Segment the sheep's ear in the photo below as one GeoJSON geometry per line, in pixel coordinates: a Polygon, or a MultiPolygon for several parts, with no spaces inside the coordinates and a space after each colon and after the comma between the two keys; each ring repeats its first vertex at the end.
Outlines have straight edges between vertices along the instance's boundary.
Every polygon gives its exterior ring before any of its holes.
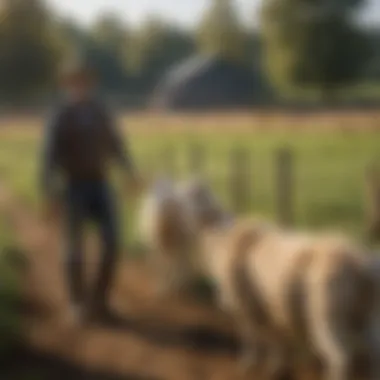
{"type": "Polygon", "coordinates": [[[172,179],[166,176],[160,176],[154,181],[153,190],[156,194],[165,194],[170,193],[174,191],[174,183],[172,179]]]}
{"type": "Polygon", "coordinates": [[[210,185],[207,179],[203,176],[198,174],[199,175],[194,175],[187,179],[181,183],[180,182],[179,189],[180,189],[185,192],[194,189],[205,189],[209,190],[210,189],[210,185]]]}

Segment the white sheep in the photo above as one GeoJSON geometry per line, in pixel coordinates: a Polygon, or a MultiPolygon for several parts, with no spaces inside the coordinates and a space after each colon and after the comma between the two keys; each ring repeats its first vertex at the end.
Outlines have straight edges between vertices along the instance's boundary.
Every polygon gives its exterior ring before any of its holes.
{"type": "Polygon", "coordinates": [[[190,251],[193,247],[195,229],[194,225],[195,221],[187,207],[187,203],[182,201],[178,194],[172,181],[166,178],[160,178],[147,193],[143,200],[140,212],[140,235],[148,251],[148,257],[153,270],[159,275],[160,285],[158,292],[162,294],[181,289],[187,285],[192,267],[190,260],[192,257],[190,251]]]}

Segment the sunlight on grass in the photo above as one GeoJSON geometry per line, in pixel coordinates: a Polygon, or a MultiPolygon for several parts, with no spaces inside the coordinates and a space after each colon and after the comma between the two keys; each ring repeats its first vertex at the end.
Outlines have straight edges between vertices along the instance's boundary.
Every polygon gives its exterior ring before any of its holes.
{"type": "MultiPolygon", "coordinates": [[[[191,129],[181,132],[167,132],[157,129],[143,132],[133,126],[130,133],[130,143],[137,162],[142,171],[150,177],[152,173],[164,172],[167,150],[174,150],[174,156],[170,165],[178,178],[185,178],[189,170],[188,154],[191,144],[198,143],[205,149],[205,170],[208,178],[224,202],[229,205],[229,197],[227,183],[230,168],[229,161],[229,152],[236,146],[248,149],[251,155],[251,172],[252,194],[250,202],[246,206],[246,214],[258,213],[274,218],[276,209],[275,198],[275,155],[278,149],[285,146],[293,149],[295,157],[295,213],[297,225],[311,227],[335,227],[357,233],[361,232],[364,219],[364,173],[366,165],[373,160],[380,158],[380,138],[376,132],[362,131],[342,132],[338,130],[325,133],[310,132],[304,133],[289,130],[245,132],[234,133],[230,130],[219,134],[213,130],[201,134],[191,133],[191,129]]],[[[0,143],[0,174],[21,198],[33,207],[38,205],[38,167],[40,144],[38,133],[25,135],[19,134],[3,134],[0,143]]],[[[134,228],[136,206],[126,199],[123,214],[125,218],[125,242],[131,241],[135,235],[134,228]]]]}

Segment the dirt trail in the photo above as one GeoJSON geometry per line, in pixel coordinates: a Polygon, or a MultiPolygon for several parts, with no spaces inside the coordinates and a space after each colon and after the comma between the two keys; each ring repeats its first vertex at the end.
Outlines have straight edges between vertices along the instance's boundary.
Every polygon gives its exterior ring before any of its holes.
{"type": "MultiPolygon", "coordinates": [[[[30,261],[30,266],[25,279],[24,293],[30,307],[25,326],[27,341],[26,351],[6,360],[6,367],[10,375],[2,371],[0,378],[16,380],[15,374],[21,369],[32,368],[35,373],[44,373],[42,380],[230,380],[263,380],[255,376],[241,376],[237,364],[238,343],[231,319],[211,306],[191,298],[173,298],[161,300],[155,296],[155,282],[142,261],[125,260],[120,263],[111,301],[116,316],[100,327],[71,325],[67,320],[68,302],[65,290],[57,229],[44,223],[0,184],[0,212],[7,216],[22,248],[30,261]]],[[[308,369],[303,369],[291,380],[316,380],[320,377],[308,369]]],[[[89,264],[97,264],[93,257],[88,257],[89,264]]],[[[0,368],[5,368],[4,363],[0,363],[0,368]]]]}
{"type": "Polygon", "coordinates": [[[236,380],[240,379],[236,366],[236,357],[237,347],[230,321],[226,317],[207,306],[198,304],[194,301],[170,300],[158,301],[154,296],[154,283],[145,269],[143,263],[135,262],[125,262],[121,263],[112,300],[115,310],[120,316],[103,327],[82,327],[70,325],[65,318],[68,303],[65,294],[57,236],[52,227],[49,228],[11,196],[4,187],[0,187],[0,211],[8,216],[17,236],[31,263],[31,267],[25,280],[25,296],[35,308],[36,313],[28,318],[26,327],[28,343],[35,352],[46,353],[55,357],[57,361],[66,363],[66,369],[71,374],[70,378],[74,379],[74,373],[79,373],[76,378],[97,379],[119,379],[108,374],[120,375],[120,379],[205,380],[236,380]]]}

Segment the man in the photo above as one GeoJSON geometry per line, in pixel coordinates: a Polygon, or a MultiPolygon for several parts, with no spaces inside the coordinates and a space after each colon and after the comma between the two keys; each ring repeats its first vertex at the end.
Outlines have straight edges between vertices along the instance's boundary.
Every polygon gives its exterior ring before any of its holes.
{"type": "Polygon", "coordinates": [[[46,130],[42,172],[42,190],[48,206],[47,210],[51,217],[63,205],[66,244],[67,274],[71,299],[73,306],[71,314],[75,317],[83,317],[83,311],[86,317],[102,317],[108,310],[108,297],[115,270],[118,251],[118,223],[116,213],[115,199],[109,184],[109,164],[113,159],[117,160],[125,171],[129,181],[137,185],[137,176],[128,150],[124,149],[122,139],[114,125],[110,115],[99,101],[95,99],[96,79],[90,66],[83,62],[69,64],[61,73],[60,82],[65,98],[46,130]],[[83,231],[85,224],[90,221],[98,227],[102,245],[101,266],[95,285],[95,292],[90,296],[89,308],[83,309],[88,302],[84,284],[84,272],[83,231]]]}

